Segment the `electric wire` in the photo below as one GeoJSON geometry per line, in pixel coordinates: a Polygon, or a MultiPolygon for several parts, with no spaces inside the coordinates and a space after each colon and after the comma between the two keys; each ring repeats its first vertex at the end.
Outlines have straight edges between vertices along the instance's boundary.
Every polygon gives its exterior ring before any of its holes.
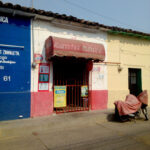
{"type": "MultiPolygon", "coordinates": [[[[92,10],[88,8],[82,6],[78,4],[71,1],[66,0],[62,0],[66,3],[68,3],[68,4],[80,9],[81,9],[89,13],[91,13],[97,16],[98,16],[102,17],[108,20],[110,20],[116,23],[121,23],[119,24],[125,25],[132,29],[135,28],[137,28],[137,26],[134,26],[126,23],[117,19],[115,19],[111,17],[104,15],[98,12],[92,10]]],[[[145,31],[143,32],[147,33],[147,31],[143,29],[138,27],[138,30],[145,31]]],[[[28,1],[31,3],[29,5],[33,6],[33,0],[28,1]]]]}
{"type": "MultiPolygon", "coordinates": [[[[86,8],[76,3],[71,2],[67,0],[62,0],[65,2],[73,6],[81,9],[93,14],[104,18],[108,20],[110,20],[116,23],[117,22],[123,25],[125,25],[129,27],[130,28],[137,28],[137,26],[130,25],[117,19],[115,19],[113,18],[102,14],[92,10],[88,8],[86,8]]],[[[142,29],[138,28],[141,30],[144,30],[142,29]]],[[[144,32],[146,32],[145,30],[144,32]]]]}

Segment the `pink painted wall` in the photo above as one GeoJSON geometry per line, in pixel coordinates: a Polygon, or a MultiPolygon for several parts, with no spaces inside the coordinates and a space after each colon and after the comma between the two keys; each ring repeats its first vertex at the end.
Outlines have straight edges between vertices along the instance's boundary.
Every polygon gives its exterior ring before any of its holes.
{"type": "Polygon", "coordinates": [[[53,113],[53,92],[32,92],[31,95],[31,117],[44,116],[45,116],[49,115],[53,113]]]}
{"type": "Polygon", "coordinates": [[[89,96],[91,108],[91,110],[98,110],[107,109],[108,97],[108,90],[91,90],[93,91],[89,91],[89,96]]]}

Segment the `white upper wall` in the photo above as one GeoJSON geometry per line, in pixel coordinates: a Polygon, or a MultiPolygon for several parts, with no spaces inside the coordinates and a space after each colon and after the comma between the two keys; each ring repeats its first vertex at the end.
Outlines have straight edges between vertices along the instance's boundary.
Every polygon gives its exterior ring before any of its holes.
{"type": "MultiPolygon", "coordinates": [[[[33,32],[32,31],[33,35],[32,41],[33,40],[31,43],[35,45],[30,46],[32,47],[32,51],[31,53],[32,59],[31,59],[33,62],[33,47],[34,49],[34,53],[42,54],[44,59],[43,58],[43,63],[46,62],[45,59],[45,47],[44,49],[45,40],[50,36],[54,36],[62,38],[78,40],[95,43],[100,43],[104,45],[105,49],[106,57],[107,55],[107,48],[106,44],[107,34],[106,32],[99,31],[98,33],[94,33],[86,31],[82,31],[82,28],[78,31],[70,29],[67,29],[59,27],[54,26],[54,25],[47,21],[39,20],[35,20],[32,22],[33,32]]],[[[38,67],[37,65],[36,69],[32,70],[31,75],[31,80],[32,82],[31,87],[31,91],[34,92],[38,91],[38,67]]],[[[51,79],[50,84],[50,92],[52,89],[52,74],[51,72],[50,79],[51,79]]],[[[52,62],[50,66],[52,67],[52,66],[52,62]]],[[[52,68],[50,69],[52,72],[52,68]]],[[[103,87],[99,88],[102,89],[102,88],[103,87]]],[[[105,60],[106,61],[107,57],[105,60]]],[[[105,87],[106,89],[106,86],[105,87]]]]}

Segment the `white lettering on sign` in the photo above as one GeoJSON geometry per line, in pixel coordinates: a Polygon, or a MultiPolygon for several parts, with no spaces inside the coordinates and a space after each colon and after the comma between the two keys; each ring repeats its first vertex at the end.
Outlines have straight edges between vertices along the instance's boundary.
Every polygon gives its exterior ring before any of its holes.
{"type": "Polygon", "coordinates": [[[7,56],[0,56],[0,59],[4,61],[6,58],[7,60],[7,56]]]}
{"type": "Polygon", "coordinates": [[[15,56],[13,55],[19,56],[20,56],[20,55],[19,51],[15,51],[3,50],[3,54],[6,55],[12,55],[15,56]]]}
{"type": "Polygon", "coordinates": [[[16,64],[16,62],[14,61],[7,61],[3,60],[1,61],[0,59],[0,63],[7,64],[16,64]]]}
{"type": "Polygon", "coordinates": [[[96,47],[92,47],[85,45],[82,46],[82,47],[85,53],[86,52],[96,53],[99,54],[101,52],[99,46],[98,48],[96,47]]]}
{"type": "Polygon", "coordinates": [[[0,22],[4,23],[8,23],[8,17],[0,16],[0,22]]]}
{"type": "Polygon", "coordinates": [[[62,43],[56,42],[54,44],[54,48],[57,49],[61,49],[70,51],[69,50],[79,51],[81,48],[80,49],[81,45],[76,45],[72,44],[68,43],[70,44],[66,43],[62,43]]]}
{"type": "Polygon", "coordinates": [[[8,60],[8,56],[9,57],[8,55],[12,56],[20,56],[20,52],[18,51],[2,50],[0,50],[0,55],[1,53],[0,60],[0,65],[1,63],[4,64],[16,64],[16,61],[8,60]]]}
{"type": "Polygon", "coordinates": [[[4,70],[4,66],[0,66],[0,70],[4,70]]]}
{"type": "Polygon", "coordinates": [[[3,81],[8,82],[12,81],[11,80],[11,76],[3,76],[3,81]]]}

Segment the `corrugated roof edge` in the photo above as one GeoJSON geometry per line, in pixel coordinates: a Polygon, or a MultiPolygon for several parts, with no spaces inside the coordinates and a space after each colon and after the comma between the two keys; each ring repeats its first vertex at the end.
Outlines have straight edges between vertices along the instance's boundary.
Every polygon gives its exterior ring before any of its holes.
{"type": "Polygon", "coordinates": [[[11,3],[4,3],[0,1],[0,7],[5,8],[13,9],[18,10],[29,13],[41,15],[49,17],[51,17],[64,20],[69,21],[76,22],[82,24],[83,24],[93,27],[91,26],[103,28],[104,29],[110,33],[115,34],[120,34],[132,36],[148,39],[150,40],[150,35],[149,33],[139,32],[141,31],[136,31],[131,29],[127,29],[113,26],[108,26],[101,24],[97,22],[93,22],[82,19],[78,19],[78,18],[72,16],[68,16],[64,14],[62,14],[54,13],[50,11],[38,10],[34,8],[32,8],[21,6],[17,4],[18,5],[14,5],[11,3]]]}

